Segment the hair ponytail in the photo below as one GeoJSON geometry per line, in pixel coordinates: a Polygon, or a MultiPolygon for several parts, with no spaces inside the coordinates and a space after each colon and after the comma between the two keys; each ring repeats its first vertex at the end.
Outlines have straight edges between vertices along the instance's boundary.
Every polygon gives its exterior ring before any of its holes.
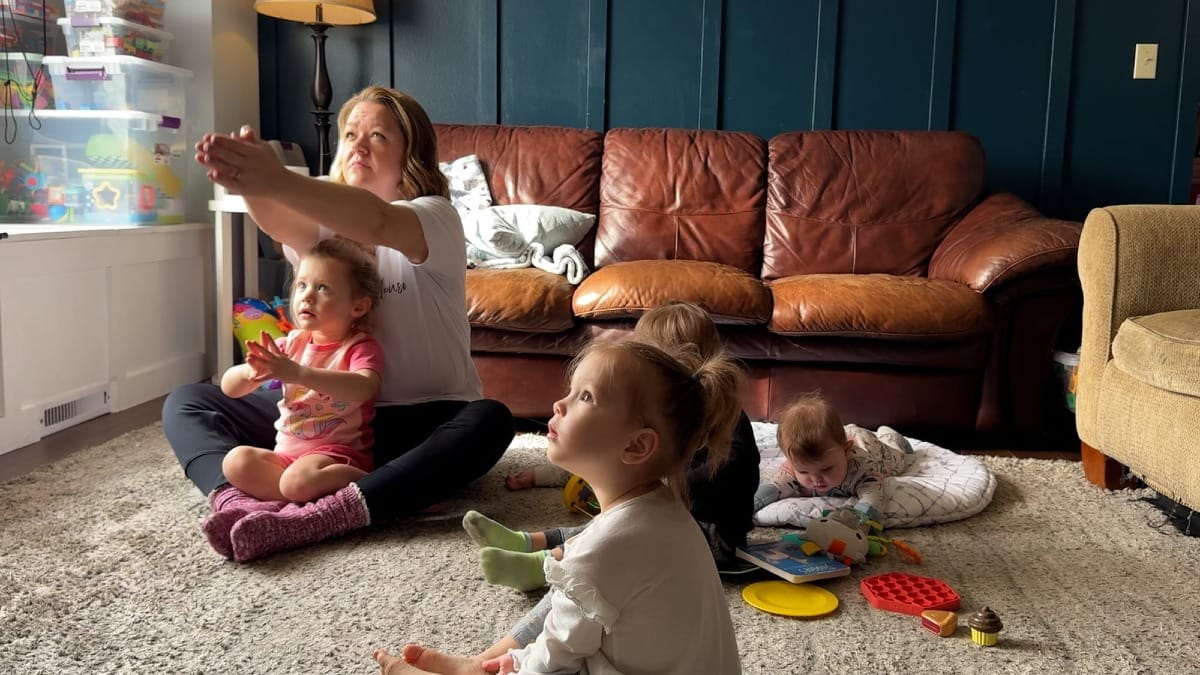
{"type": "Polygon", "coordinates": [[[680,420],[681,440],[680,454],[666,477],[666,482],[676,496],[685,503],[689,501],[687,473],[696,455],[703,449],[706,453],[704,467],[710,476],[729,458],[734,431],[741,412],[741,395],[744,372],[721,351],[689,367],[691,377],[700,387],[701,410],[697,416],[680,420]]]}
{"type": "Polygon", "coordinates": [[[721,353],[702,362],[696,376],[705,391],[704,421],[708,424],[704,432],[704,441],[698,446],[708,449],[705,464],[710,474],[727,461],[730,455],[733,436],[742,410],[741,398],[744,375],[743,369],[721,353]]]}
{"type": "Polygon", "coordinates": [[[705,468],[711,477],[728,460],[734,431],[741,412],[740,391],[742,375],[741,367],[726,357],[718,329],[710,314],[700,305],[690,302],[670,302],[647,311],[638,319],[633,332],[633,339],[653,344],[675,355],[676,359],[690,369],[705,391],[705,413],[703,419],[709,427],[704,433],[699,448],[705,448],[705,468]],[[726,426],[726,414],[733,416],[726,426]]]}

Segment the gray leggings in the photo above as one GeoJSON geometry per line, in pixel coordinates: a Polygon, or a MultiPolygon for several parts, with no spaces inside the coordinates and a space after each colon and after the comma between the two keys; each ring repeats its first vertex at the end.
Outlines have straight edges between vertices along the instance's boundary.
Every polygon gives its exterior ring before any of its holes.
{"type": "MultiPolygon", "coordinates": [[[[548,591],[535,606],[510,629],[510,634],[522,648],[533,642],[542,631],[545,620],[551,610],[551,595],[548,591]]],[[[547,541],[546,550],[548,551],[564,544],[566,540],[576,535],[587,527],[589,523],[581,526],[565,528],[556,528],[543,531],[547,541]]],[[[730,556],[716,535],[715,527],[705,523],[698,522],[708,541],[715,560],[719,565],[730,556]]]]}
{"type": "MultiPolygon", "coordinates": [[[[546,593],[541,599],[538,604],[516,623],[510,631],[510,634],[522,648],[533,642],[542,631],[545,620],[549,613],[551,606],[551,598],[550,593],[546,593]]],[[[543,531],[547,541],[546,550],[548,551],[563,545],[566,540],[582,531],[589,523],[580,526],[564,528],[555,528],[543,531]]]]}

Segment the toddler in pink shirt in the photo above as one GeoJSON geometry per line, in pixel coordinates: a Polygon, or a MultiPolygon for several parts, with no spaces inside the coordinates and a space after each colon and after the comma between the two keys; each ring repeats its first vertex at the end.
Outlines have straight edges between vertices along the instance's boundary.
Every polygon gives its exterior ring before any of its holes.
{"type": "Polygon", "coordinates": [[[277,342],[264,333],[258,342],[248,340],[246,362],[228,369],[222,378],[221,389],[231,397],[246,396],[271,378],[282,382],[275,450],[241,445],[232,449],[223,459],[222,470],[232,485],[261,500],[281,500],[304,503],[339,490],[373,469],[371,423],[383,365],[382,350],[373,337],[364,330],[369,314],[380,296],[382,284],[371,253],[360,245],[342,238],[324,239],[297,262],[289,307],[295,329],[277,342]]]}

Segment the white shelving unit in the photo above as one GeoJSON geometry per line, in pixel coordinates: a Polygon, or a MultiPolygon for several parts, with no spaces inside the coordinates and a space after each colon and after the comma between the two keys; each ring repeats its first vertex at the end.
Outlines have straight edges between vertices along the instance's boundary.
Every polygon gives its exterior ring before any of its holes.
{"type": "Polygon", "coordinates": [[[209,374],[209,336],[213,267],[211,223],[59,230],[49,226],[0,226],[10,236],[0,241],[0,454],[22,447],[60,429],[108,412],[120,411],[165,394],[182,383],[200,381],[209,374]]]}
{"type": "MultiPolygon", "coordinates": [[[[62,228],[46,225],[0,225],[10,236],[0,242],[0,454],[27,445],[56,430],[107,412],[120,411],[166,393],[184,383],[201,381],[215,373],[216,344],[231,342],[227,331],[217,340],[215,251],[228,249],[229,239],[216,236],[208,206],[213,187],[199,169],[186,172],[185,225],[62,228]]],[[[216,3],[179,1],[170,3],[165,29],[174,34],[169,62],[195,73],[187,87],[186,135],[191,143],[206,130],[232,130],[243,124],[258,126],[257,16],[251,3],[216,3]]]]}

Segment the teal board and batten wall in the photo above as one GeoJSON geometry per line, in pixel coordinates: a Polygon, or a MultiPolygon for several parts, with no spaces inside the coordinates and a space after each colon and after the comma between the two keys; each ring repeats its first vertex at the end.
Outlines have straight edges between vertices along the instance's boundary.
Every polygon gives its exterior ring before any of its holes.
{"type": "MultiPolygon", "coordinates": [[[[655,126],[740,130],[767,137],[783,131],[814,129],[955,129],[980,137],[988,154],[990,187],[1017,193],[1052,215],[1081,219],[1095,205],[1189,200],[1200,83],[1200,0],[517,0],[376,0],[377,22],[367,26],[330,28],[327,52],[336,105],[368,82],[389,84],[416,95],[436,122],[542,124],[598,129],[655,126]],[[1159,43],[1158,78],[1132,80],[1134,44],[1159,43]]],[[[313,44],[306,26],[260,17],[262,123],[264,135],[301,141],[312,164],[316,145],[309,95],[313,69],[313,44]]]]}

